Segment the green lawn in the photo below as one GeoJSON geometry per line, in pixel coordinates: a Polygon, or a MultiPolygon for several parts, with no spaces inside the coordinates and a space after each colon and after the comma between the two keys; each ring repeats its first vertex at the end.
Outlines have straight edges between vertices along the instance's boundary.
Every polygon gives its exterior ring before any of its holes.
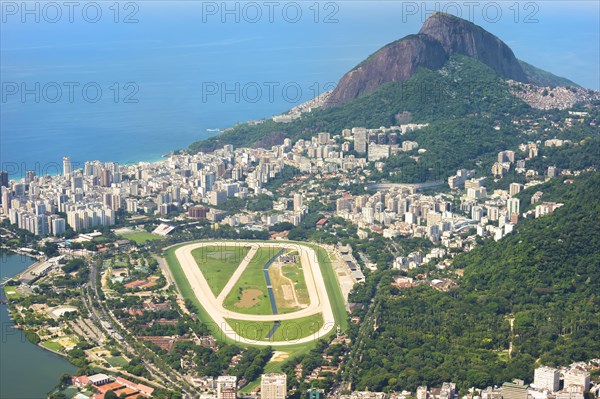
{"type": "MultiPolygon", "coordinates": [[[[281,321],[279,326],[275,333],[269,340],[276,342],[299,339],[315,334],[323,326],[323,318],[321,313],[293,320],[287,320],[281,321]]],[[[236,331],[240,336],[253,340],[267,340],[266,337],[273,326],[275,322],[260,322],[230,319],[226,320],[235,332],[236,331]]]]}
{"type": "Polygon", "coordinates": [[[251,248],[232,244],[231,246],[209,246],[198,248],[192,251],[195,260],[209,284],[214,295],[216,296],[220,293],[242,261],[248,253],[251,248]]]}
{"type": "Polygon", "coordinates": [[[74,397],[78,392],[79,394],[79,389],[78,389],[74,387],[70,387],[65,389],[62,391],[64,393],[66,398],[70,399],[74,397]]]}
{"type": "Polygon", "coordinates": [[[6,285],[3,287],[4,293],[7,299],[18,299],[23,297],[24,296],[16,291],[16,287],[6,285]]]}
{"type": "MultiPolygon", "coordinates": [[[[300,310],[303,306],[296,306],[292,300],[286,300],[285,298],[284,287],[290,286],[287,279],[282,279],[280,273],[273,267],[269,267],[269,274],[273,288],[274,295],[277,308],[279,314],[289,313],[300,310]]],[[[282,265],[281,269],[283,276],[288,278],[293,282],[300,305],[301,304],[310,305],[310,300],[302,267],[300,263],[282,265]]]]}
{"type": "Polygon", "coordinates": [[[308,293],[307,286],[305,279],[304,272],[300,261],[294,264],[287,264],[282,266],[283,275],[293,281],[298,299],[299,302],[309,304],[310,300],[308,293]]]}
{"type": "MultiPolygon", "coordinates": [[[[205,310],[197,299],[174,253],[176,249],[184,245],[188,245],[193,242],[188,242],[170,248],[165,252],[165,256],[174,278],[177,287],[180,293],[184,298],[188,299],[197,307],[198,311],[197,316],[200,321],[207,324],[215,338],[219,341],[231,344],[237,344],[225,336],[214,322],[209,313],[205,310]]],[[[336,323],[340,326],[342,331],[345,331],[348,326],[348,316],[346,312],[344,300],[338,282],[326,251],[317,245],[299,242],[296,243],[305,245],[314,249],[317,253],[320,268],[324,278],[327,292],[331,303],[336,323]]],[[[314,342],[287,346],[277,346],[276,350],[289,353],[288,360],[281,362],[269,362],[265,368],[265,373],[281,372],[284,365],[303,355],[307,354],[314,346],[314,342]]],[[[244,387],[240,392],[245,393],[249,392],[261,382],[259,378],[244,387]]],[[[335,334],[335,329],[329,335],[335,334]]]]}
{"type": "MultiPolygon", "coordinates": [[[[188,245],[192,242],[187,242],[170,248],[165,252],[164,256],[166,260],[175,281],[176,286],[182,297],[191,301],[198,310],[197,315],[200,321],[206,324],[211,332],[217,339],[221,337],[220,330],[216,325],[210,315],[202,306],[195,295],[187,279],[175,254],[175,251],[179,248],[185,245],[188,245]]],[[[232,341],[225,339],[226,342],[233,343],[232,341]]]]}
{"type": "Polygon", "coordinates": [[[45,341],[41,343],[41,346],[54,351],[61,352],[63,351],[63,347],[57,342],[51,341],[45,341]]]}
{"type": "Polygon", "coordinates": [[[148,241],[157,240],[161,240],[162,238],[156,235],[146,232],[136,232],[132,233],[127,233],[120,236],[126,239],[133,241],[137,244],[142,244],[148,241]]]}
{"type": "Polygon", "coordinates": [[[332,308],[336,324],[340,326],[342,332],[347,330],[349,318],[345,307],[345,303],[338,280],[326,250],[317,245],[311,244],[303,244],[314,249],[317,253],[317,257],[328,295],[332,308]]]}
{"type": "Polygon", "coordinates": [[[274,251],[275,248],[259,248],[239,279],[225,299],[223,305],[226,309],[245,314],[266,315],[273,314],[263,271],[265,264],[279,251],[274,251]],[[261,292],[256,297],[257,301],[252,307],[244,307],[239,304],[247,290],[256,290],[261,292]]]}
{"type": "MultiPolygon", "coordinates": [[[[235,342],[227,338],[220,330],[211,317],[209,313],[205,310],[197,299],[175,255],[175,251],[181,247],[190,244],[194,242],[187,242],[175,246],[168,249],[164,255],[171,270],[177,287],[183,298],[188,299],[197,307],[198,311],[197,315],[200,321],[206,323],[217,340],[233,344],[235,342]]],[[[305,245],[314,249],[317,253],[320,268],[323,275],[327,292],[329,297],[336,322],[344,332],[348,325],[348,317],[345,308],[344,300],[338,282],[326,251],[317,245],[299,242],[296,243],[305,245]]],[[[276,349],[290,352],[290,356],[294,356],[306,353],[313,347],[312,343],[280,347],[276,349]]],[[[273,372],[280,370],[280,363],[275,363],[273,372]]],[[[334,330],[329,334],[335,334],[334,330]]],[[[272,253],[273,249],[269,249],[272,253]]],[[[267,257],[263,254],[263,258],[267,257]]]]}
{"type": "Polygon", "coordinates": [[[115,357],[110,357],[105,359],[111,366],[112,367],[124,367],[128,365],[130,363],[122,356],[117,356],[115,357]]]}

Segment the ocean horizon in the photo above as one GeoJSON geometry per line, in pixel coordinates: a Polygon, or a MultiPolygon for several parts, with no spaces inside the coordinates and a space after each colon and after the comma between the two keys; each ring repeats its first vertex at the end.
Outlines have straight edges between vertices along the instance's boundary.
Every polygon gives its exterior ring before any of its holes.
{"type": "MultiPolygon", "coordinates": [[[[428,10],[408,13],[402,4],[384,1],[371,8],[368,2],[352,1],[314,3],[296,2],[279,3],[272,15],[258,8],[260,15],[236,2],[229,2],[232,13],[219,8],[221,3],[175,1],[168,7],[154,1],[118,3],[122,7],[116,12],[109,3],[99,2],[101,19],[92,23],[89,15],[75,12],[70,22],[64,9],[60,21],[53,23],[51,11],[41,8],[38,16],[3,14],[4,21],[0,26],[0,71],[2,78],[0,117],[0,168],[9,172],[11,178],[22,178],[29,169],[39,174],[60,173],[62,156],[70,156],[75,168],[90,160],[110,161],[124,164],[160,160],[163,155],[215,134],[206,129],[224,129],[238,123],[277,115],[333,87],[342,75],[379,48],[419,29],[428,10]]],[[[520,59],[570,79],[586,87],[598,90],[600,85],[597,61],[600,55],[597,17],[598,5],[591,2],[543,4],[529,21],[504,5],[497,20],[479,13],[469,19],[505,40],[520,59]],[[570,31],[569,41],[556,33],[561,31],[570,31]],[[553,39],[540,42],[534,38],[541,35],[553,39]],[[583,6],[590,12],[581,13],[583,6]]]]}

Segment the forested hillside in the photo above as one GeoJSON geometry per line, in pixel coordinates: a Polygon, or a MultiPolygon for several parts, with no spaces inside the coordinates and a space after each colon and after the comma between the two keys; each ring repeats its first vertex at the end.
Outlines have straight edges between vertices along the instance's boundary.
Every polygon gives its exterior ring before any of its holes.
{"type": "Polygon", "coordinates": [[[464,277],[457,277],[458,287],[448,292],[438,291],[424,284],[414,288],[400,289],[390,285],[394,271],[379,272],[351,295],[351,300],[364,306],[354,313],[364,321],[352,329],[353,347],[344,376],[359,390],[413,390],[420,385],[438,386],[445,381],[455,382],[463,392],[471,386],[482,387],[524,377],[531,381],[535,364],[565,365],[572,361],[585,360],[600,355],[600,206],[600,173],[594,172],[576,178],[573,185],[556,178],[552,183],[526,190],[521,196],[528,199],[531,193],[542,188],[546,197],[566,204],[553,213],[542,218],[520,222],[516,231],[498,242],[488,241],[469,253],[457,256],[451,270],[464,277]]]}
{"type": "Polygon", "coordinates": [[[189,148],[190,152],[209,151],[227,144],[238,146],[251,146],[259,141],[273,145],[282,143],[285,136],[295,140],[309,137],[316,132],[325,131],[337,134],[343,129],[359,126],[371,128],[407,123],[407,114],[410,121],[419,123],[454,119],[469,116],[478,116],[493,119],[509,115],[518,115],[530,110],[529,106],[511,94],[507,84],[490,68],[474,59],[461,55],[452,57],[445,67],[437,71],[421,68],[409,81],[387,83],[374,91],[342,105],[326,109],[320,109],[304,115],[291,123],[276,123],[269,119],[260,124],[241,124],[224,133],[204,141],[192,143],[189,148]]]}

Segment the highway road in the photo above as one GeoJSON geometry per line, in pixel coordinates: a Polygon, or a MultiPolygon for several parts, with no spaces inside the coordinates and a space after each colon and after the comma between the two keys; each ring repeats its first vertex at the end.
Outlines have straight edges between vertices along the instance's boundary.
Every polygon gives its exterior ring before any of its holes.
{"type": "MultiPolygon", "coordinates": [[[[93,261],[90,264],[89,284],[84,290],[85,294],[84,301],[90,311],[90,315],[104,331],[106,335],[115,338],[115,342],[130,356],[136,356],[140,358],[146,368],[157,380],[151,383],[162,387],[165,386],[158,381],[170,383],[174,387],[179,387],[186,396],[190,396],[192,387],[187,384],[184,377],[173,369],[161,368],[156,365],[143,353],[136,346],[134,342],[129,342],[127,337],[117,335],[118,333],[115,328],[119,327],[123,328],[106,307],[104,301],[100,299],[98,283],[99,262],[93,261]]],[[[135,377],[145,381],[148,381],[142,377],[135,377]]],[[[144,351],[149,352],[148,348],[144,348],[144,351]]],[[[126,335],[124,331],[121,332],[126,335]]]]}

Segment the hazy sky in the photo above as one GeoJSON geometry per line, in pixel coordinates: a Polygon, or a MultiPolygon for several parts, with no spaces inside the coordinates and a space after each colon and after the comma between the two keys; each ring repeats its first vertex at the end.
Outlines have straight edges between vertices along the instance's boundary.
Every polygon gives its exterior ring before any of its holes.
{"type": "MultiPolygon", "coordinates": [[[[325,74],[335,80],[368,55],[387,43],[408,34],[417,32],[425,18],[434,10],[446,11],[470,20],[488,30],[506,42],[520,59],[594,89],[600,89],[600,1],[446,1],[432,2],[410,1],[324,1],[317,3],[311,0],[294,2],[264,1],[224,2],[218,1],[142,1],[121,3],[121,9],[117,17],[111,2],[100,1],[102,17],[99,23],[92,24],[83,21],[81,7],[74,11],[74,23],[64,23],[69,11],[63,8],[59,23],[46,23],[54,14],[54,10],[40,10],[41,20],[38,24],[28,15],[24,16],[26,23],[18,23],[23,11],[10,9],[6,4],[24,4],[19,2],[2,2],[3,22],[1,28],[2,68],[10,68],[13,60],[24,60],[24,51],[29,56],[54,46],[71,50],[70,59],[80,50],[84,56],[89,49],[139,52],[144,49],[164,50],[167,57],[169,50],[188,48],[191,55],[211,56],[215,51],[230,48],[232,52],[270,51],[261,66],[253,60],[246,68],[270,68],[274,63],[285,68],[285,59],[294,60],[290,52],[300,52],[304,61],[314,60],[315,74],[325,74]],[[130,16],[137,23],[129,24],[122,23],[130,16]],[[298,8],[303,15],[295,21],[298,8]]],[[[41,67],[33,58],[31,67],[41,67]]],[[[92,8],[87,10],[93,18],[92,8]]]]}

